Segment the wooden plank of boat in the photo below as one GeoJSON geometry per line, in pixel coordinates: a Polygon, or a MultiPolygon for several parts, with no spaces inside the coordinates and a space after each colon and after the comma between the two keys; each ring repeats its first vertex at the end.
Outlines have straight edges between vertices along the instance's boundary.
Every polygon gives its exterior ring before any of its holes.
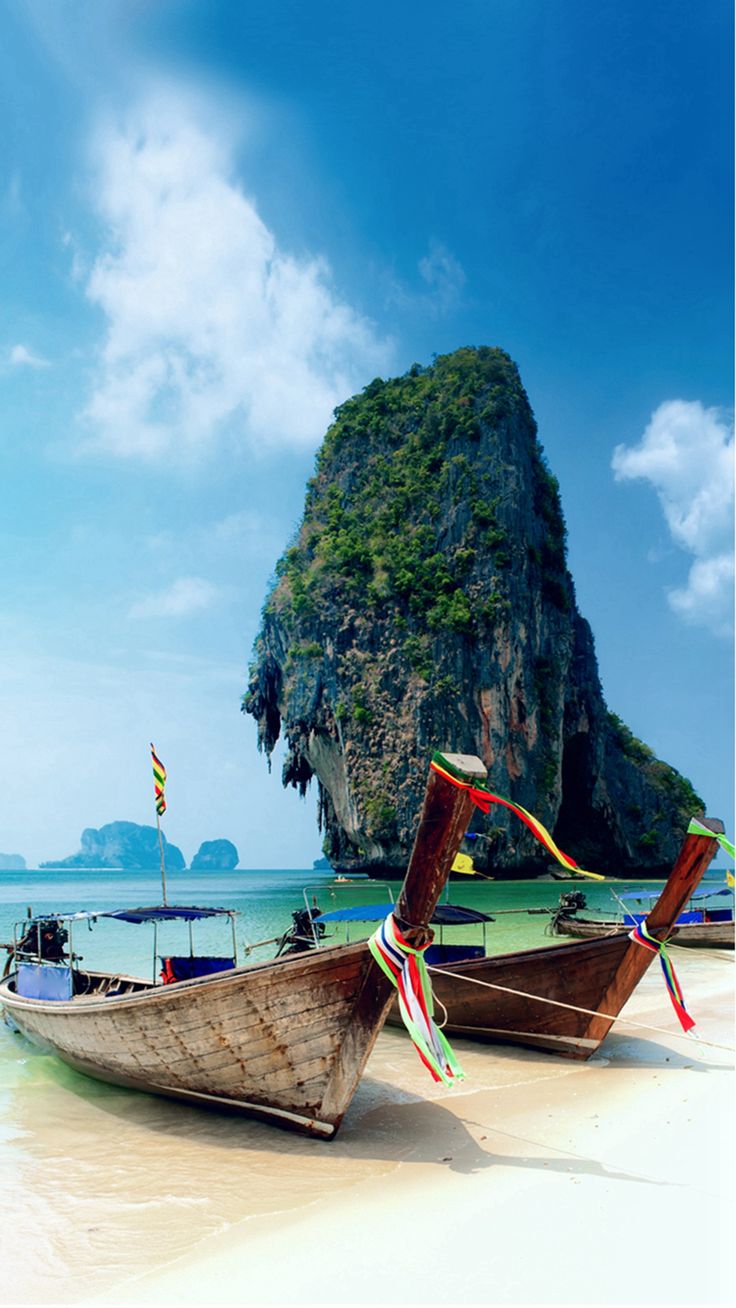
{"type": "MultiPolygon", "coordinates": [[[[510,1043],[552,1051],[570,1058],[587,1059],[595,1052],[651,962],[655,954],[630,940],[626,930],[597,938],[453,964],[440,964],[431,969],[434,995],[449,1013],[444,1031],[486,1041],[510,1043]]],[[[716,838],[688,834],[665,886],[646,920],[649,931],[660,940],[669,937],[671,928],[718,849],[716,838]]],[[[703,820],[714,833],[724,829],[718,820],[703,820]]],[[[393,1010],[388,1020],[397,1025],[399,1014],[393,1010]]]]}
{"type": "MultiPolygon", "coordinates": [[[[133,982],[114,994],[110,974],[89,973],[89,992],[65,1001],[25,998],[17,993],[15,972],[0,983],[0,1002],[18,1030],[86,1074],[111,1082],[206,1105],[237,1110],[287,1127],[330,1138],[337,1132],[390,1006],[394,989],[362,941],[164,985],[133,982]]],[[[395,911],[405,938],[417,945],[425,941],[429,922],[474,808],[470,794],[431,770],[411,859],[395,911]]],[[[485,778],[486,767],[474,756],[446,755],[446,762],[471,785],[485,778]]]]}

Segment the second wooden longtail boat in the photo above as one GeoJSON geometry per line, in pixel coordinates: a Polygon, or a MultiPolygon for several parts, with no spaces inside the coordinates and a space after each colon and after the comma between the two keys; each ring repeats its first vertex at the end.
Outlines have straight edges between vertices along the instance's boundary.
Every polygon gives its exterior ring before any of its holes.
{"type": "MultiPolygon", "coordinates": [[[[484,1041],[509,1043],[551,1051],[573,1059],[588,1059],[599,1047],[656,954],[620,932],[613,935],[461,962],[442,964],[430,968],[434,995],[447,1009],[446,1032],[484,1041]]],[[[662,892],[644,921],[647,931],[660,942],[667,939],[676,920],[719,848],[715,835],[724,831],[721,821],[703,818],[700,823],[714,832],[714,838],[689,833],[662,892]]]]}
{"type": "MultiPolygon", "coordinates": [[[[174,959],[161,960],[171,968],[169,985],[110,973],[82,971],[71,949],[65,954],[57,917],[38,919],[37,948],[32,930],[15,958],[14,970],[0,983],[0,1002],[15,1029],[83,1073],[113,1083],[205,1105],[231,1109],[327,1139],[337,1133],[393,999],[394,989],[363,941],[237,968],[234,959],[188,959],[188,979],[177,979],[174,959]]],[[[427,927],[473,811],[470,795],[431,770],[416,838],[395,915],[407,943],[421,947],[427,939],[427,927]]],[[[163,907],[83,916],[141,922],[207,916],[207,910],[163,907]]],[[[450,754],[445,761],[471,786],[485,778],[486,769],[477,757],[450,754]]]]}

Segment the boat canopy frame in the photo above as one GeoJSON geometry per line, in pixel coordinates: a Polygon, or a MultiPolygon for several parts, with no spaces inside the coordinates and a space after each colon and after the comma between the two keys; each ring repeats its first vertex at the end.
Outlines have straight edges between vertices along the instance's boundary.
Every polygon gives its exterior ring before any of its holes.
{"type": "MultiPolygon", "coordinates": [[[[390,902],[368,904],[329,911],[311,918],[311,930],[317,935],[320,925],[344,922],[346,926],[346,938],[350,941],[350,922],[366,923],[381,922],[394,910],[394,902],[392,897],[390,902]]],[[[442,903],[437,905],[430,919],[431,924],[439,927],[439,944],[444,945],[444,927],[482,925],[483,953],[487,952],[487,925],[495,921],[494,917],[481,911],[447,903],[442,903]]]]}
{"type": "Polygon", "coordinates": [[[189,930],[189,955],[194,958],[193,924],[197,921],[215,918],[228,918],[230,922],[234,967],[238,966],[238,953],[236,927],[237,910],[223,908],[177,905],[153,905],[143,907],[112,910],[84,910],[66,913],[29,913],[29,917],[13,923],[13,936],[14,956],[18,962],[55,970],[66,969],[73,971],[80,958],[73,950],[73,924],[86,921],[90,931],[99,919],[112,919],[136,925],[146,924],[153,925],[152,984],[157,986],[158,928],[161,921],[187,921],[189,930]],[[68,957],[54,960],[42,957],[41,935],[44,925],[53,923],[66,928],[65,952],[68,957]],[[38,946],[36,955],[21,950],[20,945],[33,927],[37,928],[38,946]]]}
{"type": "MultiPolygon", "coordinates": [[[[354,887],[355,882],[347,882],[338,886],[330,884],[318,886],[310,885],[304,886],[302,893],[309,918],[310,930],[314,947],[320,947],[321,939],[318,923],[322,921],[346,921],[346,943],[350,943],[350,921],[372,921],[374,918],[344,918],[333,915],[352,910],[331,910],[327,914],[319,913],[315,915],[314,911],[317,906],[317,894],[327,891],[336,899],[336,889],[342,894],[354,887]],[[311,893],[312,903],[308,902],[311,893]]],[[[389,883],[369,882],[371,891],[385,891],[388,901],[381,917],[382,921],[393,909],[395,905],[393,892],[389,883]]]]}

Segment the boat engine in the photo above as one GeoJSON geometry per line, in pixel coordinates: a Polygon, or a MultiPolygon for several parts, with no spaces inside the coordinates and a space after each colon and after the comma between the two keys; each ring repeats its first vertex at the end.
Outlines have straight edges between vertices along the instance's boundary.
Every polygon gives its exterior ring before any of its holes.
{"type": "Polygon", "coordinates": [[[303,908],[292,913],[293,925],[281,939],[276,956],[307,951],[316,947],[317,941],[323,938],[325,934],[325,928],[323,924],[313,920],[321,915],[321,910],[315,903],[311,909],[303,908]]]}
{"type": "Polygon", "coordinates": [[[17,948],[17,955],[29,955],[51,962],[62,962],[65,957],[65,946],[68,940],[68,931],[57,921],[53,919],[35,921],[29,925],[17,948]]]}
{"type": "Polygon", "coordinates": [[[556,916],[569,918],[574,917],[577,911],[587,908],[587,901],[583,892],[579,891],[571,891],[561,894],[558,908],[556,916]]]}

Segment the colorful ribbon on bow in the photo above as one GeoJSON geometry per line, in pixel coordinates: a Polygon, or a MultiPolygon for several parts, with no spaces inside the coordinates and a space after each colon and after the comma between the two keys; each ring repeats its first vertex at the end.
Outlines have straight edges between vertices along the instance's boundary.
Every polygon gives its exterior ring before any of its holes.
{"type": "Polygon", "coordinates": [[[644,922],[629,933],[629,938],[653,952],[658,954],[668,992],[676,1014],[684,1031],[688,1031],[695,1026],[695,1021],[686,1011],[683,995],[672,964],[665,946],[665,942],[660,941],[649,933],[644,922]]]}
{"type": "Polygon", "coordinates": [[[494,794],[484,787],[473,786],[460,780],[438,761],[443,756],[435,756],[430,764],[430,768],[451,783],[459,788],[468,790],[473,801],[480,810],[487,814],[493,804],[500,804],[515,814],[531,831],[536,838],[561,865],[581,876],[602,881],[606,879],[601,875],[587,871],[579,867],[572,858],[559,849],[552,837],[540,821],[522,807],[494,794]]]}
{"type": "Polygon", "coordinates": [[[713,831],[705,826],[698,819],[692,818],[687,828],[688,834],[704,835],[717,840],[720,845],[729,855],[732,859],[736,859],[736,850],[733,843],[722,833],[713,831]]]}
{"type": "Polygon", "coordinates": [[[391,913],[368,941],[368,946],[375,960],[397,989],[401,1016],[419,1056],[435,1081],[450,1086],[465,1075],[447,1039],[433,1021],[434,1007],[431,985],[421,950],[414,949],[404,938],[391,913]]]}

